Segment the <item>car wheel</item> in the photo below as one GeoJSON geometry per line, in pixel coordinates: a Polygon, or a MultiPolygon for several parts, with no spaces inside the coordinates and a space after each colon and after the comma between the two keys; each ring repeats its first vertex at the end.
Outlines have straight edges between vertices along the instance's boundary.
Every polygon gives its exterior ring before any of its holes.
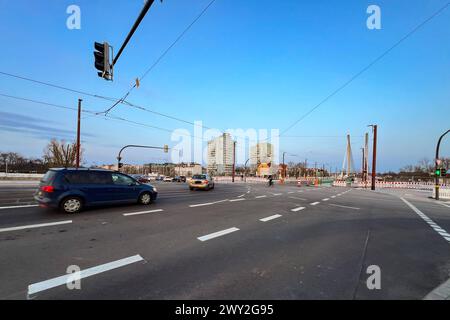
{"type": "Polygon", "coordinates": [[[62,201],[60,206],[62,210],[66,213],[70,214],[74,214],[79,212],[82,210],[83,206],[83,202],[81,198],[75,197],[70,197],[66,198],[62,201]]]}
{"type": "Polygon", "coordinates": [[[152,203],[152,198],[150,193],[146,192],[142,194],[141,194],[139,198],[138,202],[143,205],[148,205],[152,203]]]}

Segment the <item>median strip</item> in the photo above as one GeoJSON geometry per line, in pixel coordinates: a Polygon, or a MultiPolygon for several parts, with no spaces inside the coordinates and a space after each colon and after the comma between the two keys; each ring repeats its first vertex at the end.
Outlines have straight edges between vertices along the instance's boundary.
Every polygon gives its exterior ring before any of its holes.
{"type": "Polygon", "coordinates": [[[219,237],[235,232],[240,230],[237,228],[232,228],[228,229],[220,231],[207,235],[200,237],[196,238],[199,240],[203,242],[219,237]]]}
{"type": "Polygon", "coordinates": [[[31,229],[44,227],[59,226],[57,225],[71,224],[72,222],[72,220],[68,220],[66,221],[54,222],[50,223],[38,224],[22,226],[7,228],[0,229],[0,233],[5,232],[15,231],[31,229]]]}
{"type": "Polygon", "coordinates": [[[265,218],[259,220],[262,222],[267,222],[272,220],[277,219],[283,216],[278,214],[276,215],[275,215],[265,218]]]}
{"type": "Polygon", "coordinates": [[[128,213],[123,214],[123,216],[131,216],[142,215],[147,214],[161,212],[165,210],[162,209],[155,209],[157,210],[144,211],[140,212],[128,213]]]}
{"type": "Polygon", "coordinates": [[[85,278],[108,271],[122,267],[136,262],[145,260],[139,255],[134,256],[130,257],[105,264],[80,271],[79,273],[69,274],[44,281],[38,283],[32,284],[28,286],[28,295],[30,295],[72,282],[76,279],[76,280],[85,278]]]}

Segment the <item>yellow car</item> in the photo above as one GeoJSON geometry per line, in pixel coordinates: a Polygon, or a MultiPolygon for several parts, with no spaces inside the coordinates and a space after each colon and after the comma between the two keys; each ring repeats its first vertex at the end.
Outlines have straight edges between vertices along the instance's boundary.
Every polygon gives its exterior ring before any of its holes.
{"type": "Polygon", "coordinates": [[[204,174],[200,175],[194,175],[189,181],[189,186],[190,190],[200,189],[207,190],[214,189],[215,186],[213,178],[211,177],[207,174],[204,174]]]}

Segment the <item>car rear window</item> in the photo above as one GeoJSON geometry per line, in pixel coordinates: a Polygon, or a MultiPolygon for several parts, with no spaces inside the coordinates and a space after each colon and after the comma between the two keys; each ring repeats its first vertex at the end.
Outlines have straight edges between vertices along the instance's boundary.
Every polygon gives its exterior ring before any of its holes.
{"type": "Polygon", "coordinates": [[[194,174],[193,179],[202,179],[202,180],[206,179],[206,175],[195,175],[194,174]]]}
{"type": "Polygon", "coordinates": [[[41,182],[46,183],[51,183],[54,179],[54,177],[58,174],[56,173],[58,172],[54,171],[51,170],[47,172],[41,180],[41,182]]]}

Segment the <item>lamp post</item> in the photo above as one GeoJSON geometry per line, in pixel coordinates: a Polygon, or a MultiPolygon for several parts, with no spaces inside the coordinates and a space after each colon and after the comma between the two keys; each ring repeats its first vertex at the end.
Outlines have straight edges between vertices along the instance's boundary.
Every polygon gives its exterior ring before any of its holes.
{"type": "MultiPolygon", "coordinates": [[[[447,130],[439,139],[437,145],[436,151],[435,168],[435,173],[437,173],[437,172],[439,168],[439,157],[440,145],[444,136],[448,134],[450,131],[450,130],[447,130]]],[[[435,199],[438,200],[439,200],[439,193],[440,189],[439,180],[440,177],[436,174],[435,180],[435,194],[436,192],[435,199]]]]}

